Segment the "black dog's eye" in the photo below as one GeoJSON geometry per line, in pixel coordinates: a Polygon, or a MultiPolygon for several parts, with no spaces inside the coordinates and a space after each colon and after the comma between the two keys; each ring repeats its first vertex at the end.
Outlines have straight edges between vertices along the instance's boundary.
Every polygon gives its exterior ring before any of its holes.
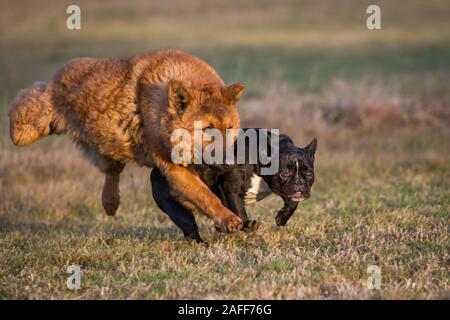
{"type": "Polygon", "coordinates": [[[306,178],[309,179],[309,180],[313,178],[313,173],[311,172],[307,172],[306,174],[306,178]]]}
{"type": "Polygon", "coordinates": [[[282,171],[280,174],[280,178],[283,180],[285,180],[289,177],[289,173],[286,171],[282,171]]]}

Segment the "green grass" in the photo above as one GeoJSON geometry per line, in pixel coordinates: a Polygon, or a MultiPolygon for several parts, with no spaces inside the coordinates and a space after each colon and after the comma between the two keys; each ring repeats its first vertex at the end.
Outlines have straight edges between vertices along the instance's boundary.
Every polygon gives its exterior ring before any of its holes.
{"type": "MultiPolygon", "coordinates": [[[[275,196],[249,208],[251,216],[263,222],[262,228],[257,233],[225,235],[216,233],[210,221],[200,217],[201,232],[211,245],[207,248],[186,243],[181,234],[165,215],[157,209],[151,198],[146,170],[132,167],[126,170],[122,184],[122,206],[116,218],[106,217],[100,206],[101,175],[83,161],[75,149],[63,143],[45,152],[37,146],[34,150],[17,150],[7,145],[3,145],[13,157],[6,159],[6,168],[17,164],[16,158],[26,159],[26,170],[19,174],[26,183],[16,178],[14,173],[2,174],[0,240],[0,270],[1,296],[7,298],[336,298],[448,298],[449,274],[447,265],[449,248],[449,154],[435,152],[433,144],[420,143],[409,147],[409,137],[400,135],[395,146],[402,150],[401,154],[386,153],[360,154],[357,150],[333,152],[319,149],[316,172],[317,180],[312,198],[303,203],[285,229],[274,226],[274,215],[282,203],[275,196]],[[72,264],[80,265],[83,271],[81,291],[73,292],[65,287],[65,269],[72,264]],[[382,291],[368,290],[366,286],[368,265],[380,265],[382,272],[382,291]],[[41,174],[39,157],[50,166],[52,174],[41,174]]],[[[449,136],[431,135],[428,139],[448,149],[449,136]]]]}
{"type": "Polygon", "coordinates": [[[150,5],[147,1],[121,2],[82,1],[82,31],[65,30],[65,2],[48,1],[6,1],[0,5],[0,211],[0,298],[27,299],[58,298],[68,299],[83,298],[182,298],[295,299],[299,298],[448,299],[450,291],[449,257],[450,105],[450,41],[449,6],[447,1],[381,1],[383,30],[371,32],[365,28],[365,9],[370,1],[248,1],[244,3],[231,1],[154,2],[150,5]],[[210,242],[210,248],[185,243],[181,233],[156,206],[151,197],[148,169],[127,166],[121,182],[121,206],[116,217],[106,217],[99,201],[103,177],[79,153],[66,137],[51,137],[26,148],[15,148],[9,141],[7,119],[8,104],[19,88],[30,85],[34,80],[48,80],[62,63],[76,56],[124,57],[145,51],[175,46],[200,56],[213,65],[227,82],[245,82],[247,89],[239,108],[244,126],[278,127],[304,146],[313,135],[318,137],[319,145],[316,163],[316,181],[311,198],[303,203],[285,228],[275,227],[274,215],[283,203],[274,196],[248,208],[251,217],[262,221],[262,228],[255,233],[217,234],[208,218],[198,217],[202,236],[210,242]],[[75,292],[66,288],[66,268],[73,263],[82,267],[82,289],[75,292]],[[368,265],[380,266],[382,274],[382,290],[369,290],[366,285],[368,265]]]}

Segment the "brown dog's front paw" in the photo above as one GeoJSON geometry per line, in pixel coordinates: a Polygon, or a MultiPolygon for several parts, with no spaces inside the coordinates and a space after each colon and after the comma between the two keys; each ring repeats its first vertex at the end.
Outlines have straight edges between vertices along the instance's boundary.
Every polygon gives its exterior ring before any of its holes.
{"type": "Polygon", "coordinates": [[[238,231],[242,229],[244,225],[242,221],[239,217],[235,215],[232,215],[227,218],[216,224],[216,229],[222,232],[229,233],[237,232],[238,231]]]}
{"type": "Polygon", "coordinates": [[[248,221],[244,221],[243,228],[244,231],[249,232],[255,231],[259,229],[260,225],[260,223],[256,220],[246,220],[248,221]]]}

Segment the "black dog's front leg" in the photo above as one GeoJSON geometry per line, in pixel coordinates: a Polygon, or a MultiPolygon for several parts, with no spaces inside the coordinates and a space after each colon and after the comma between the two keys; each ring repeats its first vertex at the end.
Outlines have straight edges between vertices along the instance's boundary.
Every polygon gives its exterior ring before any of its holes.
{"type": "Polygon", "coordinates": [[[226,207],[227,207],[244,221],[248,220],[248,218],[245,207],[244,200],[244,195],[238,190],[236,190],[225,183],[223,187],[222,201],[226,207]]]}
{"type": "Polygon", "coordinates": [[[275,218],[277,226],[282,226],[286,225],[286,224],[297,208],[299,203],[300,202],[293,201],[287,198],[283,198],[284,202],[284,206],[283,207],[277,214],[275,218]]]}
{"type": "Polygon", "coordinates": [[[193,213],[178,202],[170,193],[170,188],[166,179],[158,168],[154,168],[151,173],[152,192],[155,201],[159,208],[169,216],[170,218],[182,231],[187,240],[192,240],[198,243],[207,243],[199,236],[198,228],[193,213]]]}
{"type": "Polygon", "coordinates": [[[246,210],[245,205],[244,199],[245,193],[245,181],[243,181],[241,176],[231,172],[223,175],[223,180],[218,184],[221,184],[219,188],[221,192],[220,197],[224,205],[241,218],[244,224],[243,231],[251,231],[255,230],[259,228],[259,223],[255,220],[249,220],[246,210]]]}

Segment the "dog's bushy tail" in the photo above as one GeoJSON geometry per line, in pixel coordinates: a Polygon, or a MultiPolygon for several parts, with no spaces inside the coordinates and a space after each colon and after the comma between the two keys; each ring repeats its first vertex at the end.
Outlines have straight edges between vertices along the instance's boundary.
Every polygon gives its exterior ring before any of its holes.
{"type": "Polygon", "coordinates": [[[48,84],[44,82],[36,82],[29,88],[21,90],[11,104],[9,115],[11,139],[15,145],[22,146],[28,145],[43,137],[51,134],[55,111],[51,101],[51,96],[48,89],[48,84]]]}

